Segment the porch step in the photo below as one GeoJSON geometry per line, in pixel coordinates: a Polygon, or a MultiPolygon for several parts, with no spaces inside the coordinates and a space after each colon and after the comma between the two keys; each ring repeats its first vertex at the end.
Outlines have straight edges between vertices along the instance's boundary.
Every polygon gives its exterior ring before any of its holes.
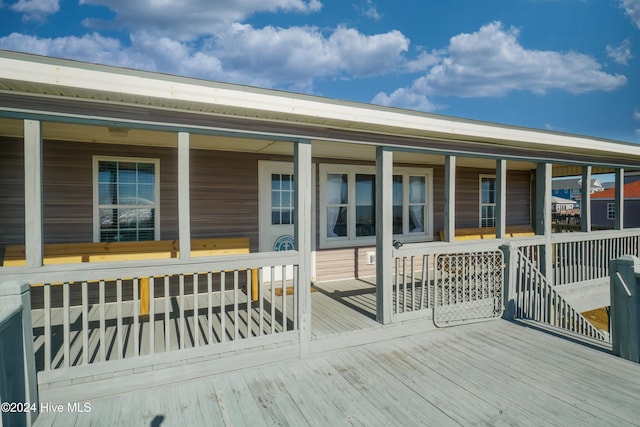
{"type": "Polygon", "coordinates": [[[596,279],[565,285],[561,285],[554,288],[565,301],[578,312],[580,313],[604,307],[610,306],[610,293],[609,276],[604,278],[596,279]]]}

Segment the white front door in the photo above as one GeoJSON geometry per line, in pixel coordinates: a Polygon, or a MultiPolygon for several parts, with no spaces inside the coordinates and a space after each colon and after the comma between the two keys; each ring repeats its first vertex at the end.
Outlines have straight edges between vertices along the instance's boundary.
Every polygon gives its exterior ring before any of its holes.
{"type": "MultiPolygon", "coordinates": [[[[283,251],[295,249],[294,230],[294,183],[293,164],[288,162],[259,161],[259,244],[260,252],[283,251]]],[[[280,269],[276,269],[274,280],[282,280],[282,275],[280,269]]],[[[286,274],[287,281],[293,277],[293,268],[288,268],[286,274]]],[[[262,280],[270,281],[270,272],[266,269],[262,280]]]]}

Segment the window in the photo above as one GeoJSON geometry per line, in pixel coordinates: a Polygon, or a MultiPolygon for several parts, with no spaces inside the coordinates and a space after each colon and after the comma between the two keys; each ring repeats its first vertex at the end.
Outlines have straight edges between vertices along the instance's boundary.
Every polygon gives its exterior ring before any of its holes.
{"type": "MultiPolygon", "coordinates": [[[[328,165],[320,165],[320,243],[322,247],[347,246],[357,244],[372,244],[375,240],[376,213],[375,204],[375,168],[366,166],[328,165]]],[[[392,182],[393,194],[393,234],[406,242],[432,239],[431,228],[431,169],[395,168],[392,182]]]]}
{"type": "Polygon", "coordinates": [[[289,174],[271,174],[271,196],[272,206],[271,211],[272,221],[272,225],[289,225],[294,223],[294,176],[289,174]]]}
{"type": "Polygon", "coordinates": [[[615,203],[607,203],[607,219],[610,220],[615,220],[615,203]]]}
{"type": "Polygon", "coordinates": [[[159,239],[159,159],[145,159],[94,157],[94,241],[106,242],[117,241],[132,241],[155,240],[159,239]]]}
{"type": "Polygon", "coordinates": [[[495,227],[496,219],[495,212],[496,214],[496,180],[495,176],[481,175],[480,178],[480,227],[495,227]]]}

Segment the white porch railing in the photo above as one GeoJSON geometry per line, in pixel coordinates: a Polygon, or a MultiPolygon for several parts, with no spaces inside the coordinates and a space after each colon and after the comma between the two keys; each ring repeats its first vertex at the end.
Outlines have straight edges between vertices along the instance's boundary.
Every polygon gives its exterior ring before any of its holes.
{"type": "Polygon", "coordinates": [[[573,283],[605,278],[609,276],[609,262],[624,255],[631,255],[638,256],[640,249],[640,231],[635,230],[627,231],[599,231],[588,233],[559,233],[552,236],[555,287],[573,283]]]}
{"type": "Polygon", "coordinates": [[[541,236],[525,239],[514,240],[518,247],[534,265],[539,270],[544,271],[549,267],[553,273],[546,278],[552,278],[555,286],[559,286],[607,278],[609,274],[609,262],[624,255],[640,256],[640,229],[631,229],[629,230],[618,230],[594,231],[587,233],[578,232],[566,233],[555,233],[551,235],[551,245],[550,266],[545,266],[545,239],[541,236]]]}
{"type": "Polygon", "coordinates": [[[509,258],[515,265],[510,267],[514,274],[510,276],[512,293],[510,297],[514,303],[514,317],[522,319],[530,319],[603,341],[609,341],[609,335],[593,326],[583,315],[575,310],[557,291],[555,287],[550,284],[545,276],[529,258],[529,254],[512,246],[508,251],[514,253],[509,258]]]}
{"type": "Polygon", "coordinates": [[[444,323],[456,322],[463,318],[468,320],[472,318],[485,318],[487,314],[486,306],[482,307],[479,317],[471,312],[480,306],[476,303],[487,298],[497,298],[498,306],[493,306],[490,318],[502,313],[503,262],[499,247],[501,240],[487,240],[487,241],[462,244],[446,244],[441,242],[421,244],[409,244],[393,251],[394,262],[393,293],[393,310],[394,320],[403,320],[408,318],[426,316],[433,313],[434,308],[445,308],[439,313],[447,313],[444,323]],[[464,314],[455,314],[456,308],[463,307],[464,314]]]}
{"type": "Polygon", "coordinates": [[[287,336],[287,342],[297,338],[298,321],[297,292],[298,287],[297,252],[277,254],[255,254],[230,257],[198,258],[188,261],[175,260],[123,262],[118,264],[49,266],[16,275],[32,284],[32,318],[37,369],[41,371],[51,371],[124,359],[133,359],[186,349],[209,347],[230,342],[272,337],[275,343],[279,336],[287,336]],[[144,315],[140,312],[141,294],[138,288],[143,278],[149,279],[148,295],[149,313],[144,315]],[[258,270],[257,298],[251,299],[251,269],[258,270]],[[287,271],[294,276],[287,281],[287,271]]]}

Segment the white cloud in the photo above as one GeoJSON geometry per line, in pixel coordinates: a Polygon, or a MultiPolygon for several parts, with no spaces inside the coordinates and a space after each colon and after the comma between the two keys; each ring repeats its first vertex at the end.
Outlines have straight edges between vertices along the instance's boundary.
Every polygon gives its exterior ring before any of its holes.
{"type": "Polygon", "coordinates": [[[621,0],[621,5],[625,10],[625,12],[631,19],[640,30],[640,0],[621,0]]]}
{"type": "MultiPolygon", "coordinates": [[[[607,91],[615,89],[628,83],[626,77],[618,74],[614,75],[602,71],[602,65],[590,56],[574,52],[566,53],[525,49],[518,41],[519,31],[514,28],[505,30],[500,22],[494,22],[480,28],[477,32],[469,34],[464,33],[451,37],[448,48],[436,54],[441,56],[438,63],[430,68],[425,75],[415,80],[410,87],[403,90],[401,99],[406,99],[409,92],[422,96],[499,97],[513,91],[527,91],[538,94],[544,94],[551,90],[562,90],[575,94],[601,90],[607,91]]],[[[386,98],[379,93],[375,98],[384,100],[393,99],[393,94],[386,98]]]]}
{"type": "Polygon", "coordinates": [[[416,59],[410,60],[406,62],[404,67],[406,71],[411,72],[418,72],[425,71],[439,62],[440,62],[442,52],[432,51],[431,53],[423,51],[418,55],[416,59]]]}
{"type": "Polygon", "coordinates": [[[234,24],[230,29],[211,39],[205,50],[220,59],[227,71],[236,73],[235,82],[240,74],[244,76],[240,81],[269,86],[287,85],[300,89],[309,90],[316,78],[341,77],[351,78],[381,74],[394,70],[403,59],[402,54],[408,49],[409,41],[397,31],[369,36],[352,29],[339,27],[326,37],[315,27],[295,27],[283,29],[269,26],[257,30],[249,25],[234,24]]]}
{"type": "Polygon", "coordinates": [[[59,0],[19,0],[19,1],[9,6],[9,8],[15,12],[23,14],[22,20],[27,21],[36,21],[40,22],[45,20],[49,15],[57,13],[60,9],[59,4],[59,0]]]}
{"type": "Polygon", "coordinates": [[[382,74],[395,70],[403,60],[403,54],[408,49],[409,41],[400,32],[394,31],[382,34],[365,35],[353,29],[340,27],[325,36],[315,27],[294,27],[285,29],[270,27],[256,29],[249,25],[235,24],[228,29],[199,43],[181,41],[141,31],[130,35],[130,46],[124,46],[116,39],[104,37],[94,33],[79,37],[63,37],[51,39],[44,39],[16,33],[0,38],[0,48],[135,68],[248,84],[265,87],[285,87],[300,90],[311,91],[315,80],[325,78],[352,78],[382,74]]]}
{"type": "Polygon", "coordinates": [[[382,18],[382,16],[378,11],[376,6],[373,2],[372,0],[366,0],[366,4],[359,8],[361,13],[366,17],[371,19],[377,22],[378,21],[382,18]]]}
{"type": "Polygon", "coordinates": [[[479,28],[478,32],[470,34],[460,34],[451,38],[447,51],[448,55],[425,76],[422,83],[429,94],[450,95],[465,97],[500,96],[515,90],[524,90],[542,94],[554,89],[564,90],[574,94],[600,90],[612,90],[626,84],[627,80],[624,76],[607,74],[601,70],[602,66],[590,56],[574,52],[563,53],[550,51],[527,50],[518,43],[519,30],[512,28],[506,31],[498,21],[479,28]]]}
{"type": "Polygon", "coordinates": [[[609,45],[606,46],[606,51],[607,55],[611,58],[617,63],[624,65],[628,65],[628,61],[633,57],[631,53],[630,43],[629,39],[625,39],[620,45],[616,47],[609,45]]]}
{"type": "Polygon", "coordinates": [[[636,109],[633,114],[633,119],[637,121],[640,121],[640,110],[636,109]]]}
{"type": "Polygon", "coordinates": [[[371,103],[386,106],[392,106],[421,111],[435,111],[440,107],[431,102],[426,96],[404,88],[399,88],[389,95],[383,92],[378,93],[372,100],[371,103]]]}
{"type": "Polygon", "coordinates": [[[95,33],[77,37],[73,36],[56,38],[43,38],[17,33],[13,33],[5,37],[0,38],[0,49],[20,51],[50,56],[80,59],[90,62],[99,62],[116,65],[135,66],[131,61],[126,59],[126,51],[123,51],[119,40],[102,36],[95,33]]]}
{"type": "Polygon", "coordinates": [[[256,13],[263,12],[276,12],[281,11],[288,12],[309,13],[321,10],[322,4],[319,0],[218,0],[214,2],[207,0],[161,0],[80,0],[80,4],[97,5],[105,6],[116,14],[114,21],[108,21],[89,18],[82,21],[88,28],[115,28],[124,29],[134,32],[144,31],[150,34],[170,36],[182,40],[191,40],[203,35],[211,35],[235,22],[241,22],[256,13]]]}

